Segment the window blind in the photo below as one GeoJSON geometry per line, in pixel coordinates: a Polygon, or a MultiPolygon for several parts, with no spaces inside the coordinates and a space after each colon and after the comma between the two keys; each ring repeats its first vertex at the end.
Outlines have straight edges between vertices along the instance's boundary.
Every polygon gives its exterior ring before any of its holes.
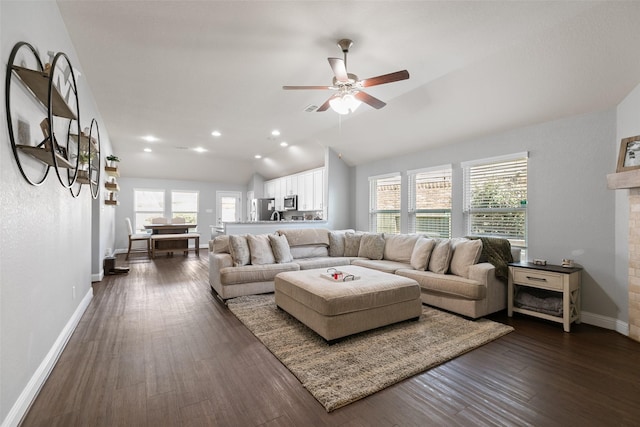
{"type": "Polygon", "coordinates": [[[464,185],[464,210],[468,234],[503,237],[509,239],[514,246],[526,247],[527,233],[527,181],[528,163],[527,152],[514,155],[463,163],[464,185]]]}
{"type": "Polygon", "coordinates": [[[179,217],[184,218],[186,223],[191,223],[196,224],[198,221],[197,214],[198,216],[198,207],[199,191],[172,191],[171,195],[172,217],[179,217]]]}
{"type": "Polygon", "coordinates": [[[400,233],[401,183],[401,177],[399,173],[373,177],[369,177],[370,188],[369,213],[369,231],[373,232],[400,233]]]}
{"type": "Polygon", "coordinates": [[[409,185],[408,198],[409,223],[408,232],[424,233],[430,236],[447,238],[451,236],[452,173],[450,164],[433,168],[412,171],[408,171],[408,181],[409,185]]]}
{"type": "Polygon", "coordinates": [[[136,232],[140,231],[144,231],[144,224],[150,223],[152,218],[164,216],[165,204],[165,190],[156,190],[134,189],[134,229],[136,232]]]}

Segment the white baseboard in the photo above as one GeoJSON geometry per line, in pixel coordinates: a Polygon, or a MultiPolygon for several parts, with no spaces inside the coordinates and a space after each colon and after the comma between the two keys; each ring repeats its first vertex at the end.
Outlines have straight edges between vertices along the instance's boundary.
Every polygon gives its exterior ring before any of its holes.
{"type": "Polygon", "coordinates": [[[92,283],[95,282],[100,282],[104,277],[104,269],[101,269],[99,273],[91,275],[91,279],[92,283]]]}
{"type": "Polygon", "coordinates": [[[581,321],[584,323],[615,331],[624,335],[627,336],[629,335],[629,327],[628,323],[621,321],[621,320],[593,313],[581,311],[581,321]]]}
{"type": "Polygon", "coordinates": [[[82,316],[91,302],[93,295],[93,290],[91,286],[89,290],[65,326],[49,351],[31,378],[2,423],[0,427],[11,427],[18,426],[22,419],[26,414],[41,388],[44,384],[51,372],[72,334],[76,328],[82,316]]]}

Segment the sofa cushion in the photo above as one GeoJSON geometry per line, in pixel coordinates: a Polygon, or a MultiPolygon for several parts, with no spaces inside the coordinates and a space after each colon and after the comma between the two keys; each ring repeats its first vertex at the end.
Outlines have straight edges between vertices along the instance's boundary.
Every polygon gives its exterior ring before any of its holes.
{"type": "Polygon", "coordinates": [[[335,257],[343,257],[345,249],[345,231],[329,231],[329,255],[335,257]]]}
{"type": "Polygon", "coordinates": [[[359,252],[361,238],[363,234],[362,232],[345,232],[345,247],[344,256],[351,257],[357,257],[359,252]]]}
{"type": "Polygon", "coordinates": [[[454,275],[448,274],[439,274],[428,271],[419,271],[411,269],[400,269],[396,271],[396,275],[407,277],[416,280],[420,286],[420,288],[430,292],[445,295],[450,295],[471,300],[481,300],[486,298],[487,290],[485,285],[479,282],[454,275]]]}
{"type": "Polygon", "coordinates": [[[286,229],[278,230],[276,234],[284,235],[286,236],[290,247],[309,245],[322,245],[329,246],[329,232],[327,229],[317,228],[309,228],[307,229],[286,229]]]}
{"type": "Polygon", "coordinates": [[[250,234],[246,236],[250,252],[251,264],[256,265],[272,264],[275,263],[275,258],[271,246],[270,240],[267,234],[254,235],[250,234]]]}
{"type": "Polygon", "coordinates": [[[413,252],[414,246],[420,235],[400,234],[385,234],[385,240],[384,259],[387,260],[409,263],[413,252]]]}
{"type": "Polygon", "coordinates": [[[334,257],[324,256],[322,257],[318,257],[295,259],[294,262],[300,266],[300,270],[305,270],[321,268],[326,268],[342,266],[351,265],[351,258],[345,257],[334,257]]]}
{"type": "Polygon", "coordinates": [[[244,235],[230,235],[229,238],[229,248],[233,261],[235,267],[238,267],[246,265],[250,263],[250,251],[246,236],[244,235]]]}
{"type": "Polygon", "coordinates": [[[381,233],[364,233],[361,238],[358,252],[358,256],[375,260],[381,260],[384,254],[385,242],[384,235],[381,233]]]}
{"type": "Polygon", "coordinates": [[[295,263],[289,263],[277,264],[260,265],[247,265],[239,267],[226,267],[220,269],[220,281],[222,285],[234,285],[255,282],[273,281],[275,277],[278,273],[289,271],[297,271],[301,268],[295,263]]]}
{"type": "Polygon", "coordinates": [[[434,239],[427,238],[421,236],[416,241],[411,255],[410,262],[411,267],[417,270],[421,270],[423,271],[427,269],[431,255],[436,243],[434,239]]]}
{"type": "Polygon", "coordinates": [[[467,278],[469,277],[468,273],[469,267],[476,264],[480,258],[483,245],[481,240],[467,240],[469,239],[459,240],[455,239],[452,243],[453,254],[450,264],[450,272],[455,275],[467,278]]]}
{"type": "Polygon", "coordinates": [[[273,235],[271,234],[268,236],[276,263],[287,263],[293,261],[293,257],[290,250],[289,244],[285,235],[273,235]]]}
{"type": "Polygon", "coordinates": [[[429,262],[428,270],[435,273],[440,274],[446,274],[449,269],[450,262],[452,255],[451,244],[450,239],[441,239],[436,242],[436,244],[431,254],[429,262]]]}
{"type": "Polygon", "coordinates": [[[380,260],[360,259],[356,259],[352,261],[352,265],[369,268],[387,273],[394,274],[398,269],[402,269],[411,268],[410,264],[406,263],[396,262],[398,261],[380,260]]]}
{"type": "Polygon", "coordinates": [[[215,253],[230,253],[229,244],[229,237],[231,236],[225,235],[219,235],[221,236],[216,236],[213,240],[212,246],[210,250],[215,253]]]}
{"type": "Polygon", "coordinates": [[[301,246],[290,246],[290,250],[294,260],[302,258],[320,257],[324,257],[328,256],[328,247],[324,245],[305,245],[301,246]]]}

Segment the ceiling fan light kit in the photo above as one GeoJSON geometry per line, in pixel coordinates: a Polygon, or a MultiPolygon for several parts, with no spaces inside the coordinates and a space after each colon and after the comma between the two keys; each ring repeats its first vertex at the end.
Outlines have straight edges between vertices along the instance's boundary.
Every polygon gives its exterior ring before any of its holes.
{"type": "Polygon", "coordinates": [[[338,114],[344,115],[355,112],[357,108],[361,105],[361,101],[357,100],[351,93],[348,92],[343,95],[338,96],[334,97],[329,100],[330,107],[338,114]]]}
{"type": "Polygon", "coordinates": [[[347,72],[347,54],[353,43],[351,39],[340,39],[337,44],[341,49],[344,55],[344,59],[336,58],[327,58],[334,75],[332,86],[283,86],[283,90],[333,90],[337,92],[316,109],[316,112],[323,112],[330,108],[339,114],[345,115],[354,112],[363,102],[376,109],[384,107],[386,103],[362,91],[363,88],[408,79],[409,75],[408,71],[404,70],[374,77],[368,79],[360,80],[357,75],[347,72]]]}

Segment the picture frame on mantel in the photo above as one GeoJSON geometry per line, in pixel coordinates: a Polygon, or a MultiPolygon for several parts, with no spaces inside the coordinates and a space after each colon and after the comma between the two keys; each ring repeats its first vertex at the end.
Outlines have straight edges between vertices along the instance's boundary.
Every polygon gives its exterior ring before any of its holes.
{"type": "Polygon", "coordinates": [[[616,172],[618,173],[636,169],[640,169],[640,135],[622,139],[621,142],[616,172]]]}

